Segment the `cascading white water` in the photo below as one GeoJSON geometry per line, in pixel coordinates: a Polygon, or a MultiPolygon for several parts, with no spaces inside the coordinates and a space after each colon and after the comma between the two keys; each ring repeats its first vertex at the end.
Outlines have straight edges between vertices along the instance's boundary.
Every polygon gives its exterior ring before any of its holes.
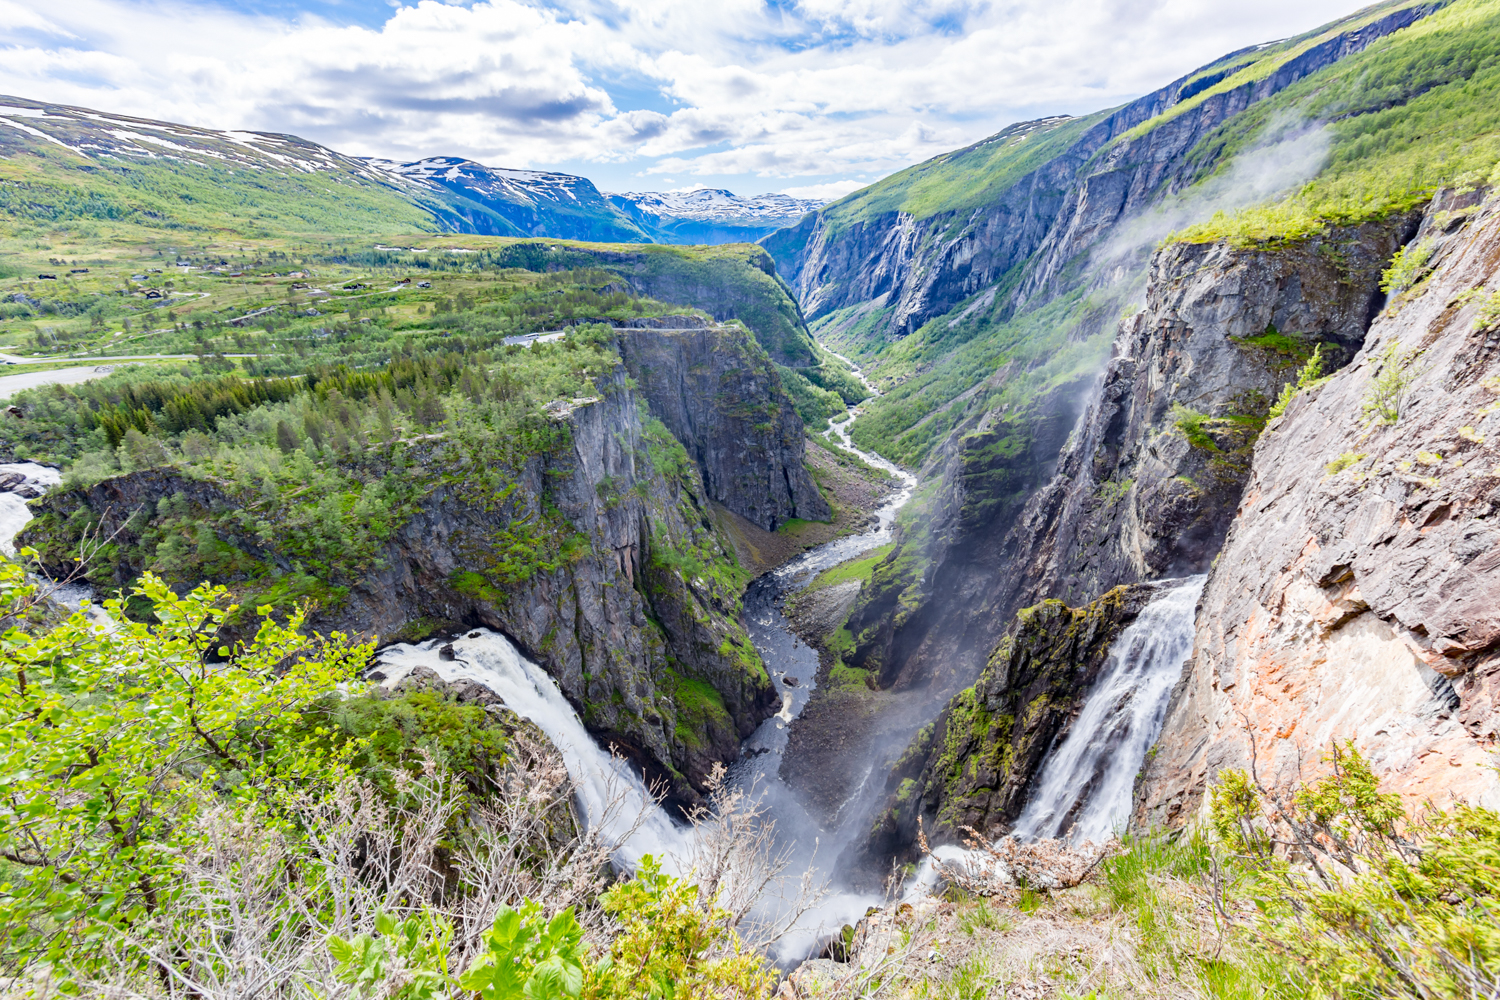
{"type": "Polygon", "coordinates": [[[675,825],[650,794],[641,780],[620,760],[597,746],[551,677],[537,665],[524,658],[504,635],[480,628],[451,641],[453,659],[445,659],[441,652],[448,640],[436,639],[417,645],[401,644],[387,647],[378,654],[378,667],[392,685],[421,665],[430,668],[446,681],[473,680],[497,694],[508,708],[537,725],[561,752],[571,778],[577,785],[578,804],[586,823],[602,827],[606,838],[620,839],[641,816],[641,826],[624,839],[615,859],[630,868],[646,853],[659,857],[670,871],[689,856],[688,831],[675,825]]]}
{"type": "Polygon", "coordinates": [[[1160,732],[1172,688],[1180,676],[1182,664],[1191,652],[1195,608],[1207,577],[1195,575],[1154,598],[1113,642],[1105,666],[1066,738],[1051,753],[1013,832],[1022,839],[1066,837],[1076,843],[1105,841],[1128,820],[1135,777],[1160,732]]]}
{"type": "MultiPolygon", "coordinates": [[[[628,868],[648,853],[662,860],[665,869],[685,875],[695,853],[692,830],[676,825],[627,766],[597,746],[548,673],[522,656],[502,634],[479,628],[451,641],[452,659],[441,654],[447,639],[387,647],[378,654],[378,667],[392,685],[418,666],[429,667],[445,680],[474,680],[499,695],[507,707],[536,724],[561,751],[572,779],[579,785],[579,805],[586,823],[604,823],[606,836],[626,832],[639,815],[646,821],[626,839],[615,861],[628,868]],[[607,804],[626,799],[605,816],[607,804]]],[[[896,512],[911,496],[917,480],[904,470],[851,444],[847,429],[860,411],[857,407],[826,433],[836,444],[901,480],[903,487],[877,512],[873,529],[821,545],[775,571],[768,590],[747,594],[746,623],[778,686],[791,668],[797,672],[799,683],[785,688],[783,712],[764,722],[744,744],[749,752],[730,770],[730,783],[757,798],[775,823],[778,845],[789,850],[789,874],[794,882],[804,869],[826,869],[838,852],[818,843],[823,833],[779,775],[779,756],[787,742],[786,725],[801,711],[816,684],[817,655],[790,633],[773,604],[776,595],[806,584],[816,573],[891,541],[896,512]]],[[[849,892],[833,892],[806,913],[778,944],[774,957],[789,964],[801,960],[824,935],[860,917],[879,897],[849,892]]],[[[764,916],[773,920],[782,900],[768,899],[764,916]]]]}
{"type": "Polygon", "coordinates": [[[29,462],[0,464],[0,477],[13,481],[20,476],[20,486],[30,488],[20,492],[0,492],[0,551],[12,558],[15,554],[14,538],[32,518],[32,513],[27,504],[27,498],[37,496],[60,483],[61,475],[57,470],[29,462]]]}
{"type": "MultiPolygon", "coordinates": [[[[542,668],[523,657],[503,634],[479,628],[451,641],[452,659],[443,656],[444,639],[390,646],[378,653],[377,668],[393,686],[419,665],[430,668],[446,681],[473,680],[499,695],[507,707],[537,725],[560,751],[577,790],[577,804],[586,824],[601,827],[606,839],[620,842],[614,861],[623,868],[633,868],[646,853],[655,857],[666,871],[681,876],[690,874],[695,858],[694,830],[676,824],[624,762],[599,748],[553,680],[542,668]]],[[[832,893],[802,916],[779,941],[773,953],[777,961],[795,965],[822,937],[864,913],[877,898],[843,892],[832,893]]],[[[779,779],[763,785],[764,773],[753,769],[737,776],[738,783],[761,798],[775,820],[806,835],[792,834],[792,883],[801,875],[801,866],[814,864],[816,831],[779,779]]],[[[773,893],[753,913],[757,918],[775,922],[785,902],[773,893]]]]}

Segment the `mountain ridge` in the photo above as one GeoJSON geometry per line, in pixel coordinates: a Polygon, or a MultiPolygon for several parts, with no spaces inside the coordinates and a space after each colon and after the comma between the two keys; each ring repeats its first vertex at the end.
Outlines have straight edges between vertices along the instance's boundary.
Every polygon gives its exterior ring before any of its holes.
{"type": "MultiPolygon", "coordinates": [[[[780,195],[742,197],[719,191],[709,212],[691,206],[694,196],[668,193],[603,194],[587,177],[551,171],[494,167],[458,156],[435,156],[409,161],[352,156],[292,134],[198,127],[0,94],[0,160],[25,155],[58,160],[39,170],[13,170],[12,182],[58,182],[69,154],[85,162],[72,165],[91,174],[93,185],[80,181],[69,188],[104,188],[98,166],[147,172],[152,176],[124,178],[101,213],[115,220],[130,215],[132,186],[158,194],[175,187],[182,201],[205,201],[192,186],[225,186],[244,193],[252,212],[240,228],[248,231],[261,210],[279,221],[290,215],[340,217],[351,201],[369,203],[368,232],[398,229],[610,242],[682,244],[752,242],[823,202],[791,199],[780,195]],[[280,181],[280,198],[267,191],[274,175],[290,175],[280,181]],[[259,176],[235,176],[248,169],[259,176]]],[[[190,223],[179,203],[158,201],[141,211],[170,223],[190,223]]],[[[67,215],[66,196],[36,200],[45,215],[67,215]]],[[[210,221],[232,229],[239,220],[229,211],[210,221]]],[[[349,227],[329,222],[325,231],[344,231],[349,227]]],[[[109,194],[91,189],[96,200],[109,194]]]]}

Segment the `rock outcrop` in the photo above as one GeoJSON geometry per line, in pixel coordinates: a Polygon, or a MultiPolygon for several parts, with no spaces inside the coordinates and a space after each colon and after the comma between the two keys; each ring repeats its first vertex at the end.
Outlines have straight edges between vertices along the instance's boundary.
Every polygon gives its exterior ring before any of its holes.
{"type": "Polygon", "coordinates": [[[1329,232],[1297,245],[1264,250],[1237,249],[1225,244],[1171,244],[1153,258],[1144,309],[1122,324],[1110,361],[1052,482],[1029,502],[1006,545],[1017,604],[1048,596],[1071,602],[1085,601],[1121,583],[1204,572],[1220,550],[1249,475],[1251,452],[1274,400],[1316,351],[1325,374],[1340,369],[1354,356],[1385,297],[1379,288],[1382,269],[1415,229],[1419,216],[1329,232]]]}
{"type": "Polygon", "coordinates": [[[618,340],[620,353],[652,412],[687,448],[700,469],[707,496],[765,530],[774,530],[791,518],[824,521],[833,516],[804,465],[805,436],[802,423],[781,386],[779,376],[743,326],[735,324],[692,330],[636,329],[618,340]]]}
{"type": "Polygon", "coordinates": [[[1354,362],[1315,391],[1302,392],[1255,446],[1250,482],[1202,598],[1193,653],[1142,785],[1135,821],[1142,825],[1182,823],[1200,806],[1206,785],[1221,768],[1254,766],[1262,782],[1281,789],[1315,773],[1330,741],[1352,739],[1369,757],[1384,786],[1417,801],[1454,795],[1494,807],[1500,798],[1489,750],[1500,732],[1500,450],[1500,202],[1474,195],[1441,197],[1430,207],[1415,244],[1431,272],[1380,313],[1354,362]]]}
{"type": "Polygon", "coordinates": [[[908,856],[913,849],[919,818],[933,843],[962,840],[964,828],[973,828],[990,840],[1004,834],[1023,808],[1028,788],[1048,753],[1065,734],[1108,656],[1111,644],[1156,592],[1152,585],[1119,586],[1085,607],[1073,608],[1053,599],[1020,611],[1003,641],[995,648],[977,682],[954,696],[935,720],[920,731],[886,780],[886,803],[875,819],[868,842],[860,849],[873,868],[890,856],[908,856]]]}
{"type": "Polygon", "coordinates": [[[148,569],[164,572],[178,589],[194,586],[197,578],[175,579],[163,544],[187,517],[198,546],[221,546],[245,572],[215,575],[237,596],[258,604],[278,581],[301,580],[318,602],[311,626],[402,641],[482,624],[502,632],[553,676],[593,733],[634,760],[650,779],[663,778],[680,799],[692,800],[715,761],[733,760],[743,739],[779,702],[740,620],[740,595],[747,577],[714,527],[704,478],[709,475],[724,503],[771,518],[790,516],[821,500],[801,466],[802,439],[788,428],[797,419],[763,353],[743,330],[632,331],[662,370],[677,364],[690,390],[673,390],[687,442],[704,460],[703,473],[678,440],[647,415],[652,392],[635,388],[623,363],[595,381],[599,396],[547,410],[562,430],[559,447],[540,451],[506,474],[513,485],[495,494],[470,484],[458,448],[440,440],[417,443],[403,458],[405,472],[425,485],[415,509],[368,567],[353,577],[309,582],[277,540],[240,527],[234,515],[248,501],[222,484],[159,469],[116,477],[85,489],[54,493],[37,503],[38,519],[23,534],[55,571],[70,571],[79,531],[91,525],[112,539],[90,575],[103,588],[127,585],[148,569]],[[775,477],[739,474],[735,461],[782,461],[775,477]],[[738,452],[726,448],[714,421],[737,414],[738,452]],[[687,369],[701,360],[713,371],[700,379],[687,369]],[[689,399],[693,386],[711,396],[689,399]]]}
{"type": "Polygon", "coordinates": [[[1080,119],[1054,118],[1018,124],[969,148],[943,155],[944,162],[972,155],[980,172],[995,149],[1030,144],[1055,151],[1013,178],[995,182],[993,198],[975,208],[917,216],[905,210],[869,211],[854,222],[843,221],[847,208],[876,189],[857,193],[763,240],[809,318],[872,301],[890,309],[889,331],[901,337],[1021,268],[1022,279],[1009,281],[1004,293],[1012,304],[1036,303],[1056,293],[1063,271],[1110,235],[1117,224],[1198,177],[1211,163],[1185,155],[1230,117],[1442,7],[1439,2],[1395,10],[1369,24],[1340,32],[1294,55],[1266,76],[1223,91],[1210,90],[1228,75],[1239,52],[1115,110],[1080,119]],[[1131,130],[1207,91],[1207,96],[1140,135],[1131,130]]]}
{"type": "Polygon", "coordinates": [[[1082,604],[1121,584],[1204,572],[1222,544],[1249,473],[1251,448],[1280,389],[1317,349],[1329,371],[1352,359],[1384,297],[1378,285],[1384,264],[1418,224],[1415,216],[1332,232],[1294,247],[1250,251],[1221,244],[1172,244],[1152,261],[1145,308],[1121,325],[1112,358],[1096,385],[1068,384],[1026,407],[989,415],[947,447],[943,472],[924,530],[904,533],[854,613],[850,628],[860,643],[852,663],[879,666],[883,683],[901,686],[948,685],[951,690],[970,682],[1014,613],[1044,598],[1082,604]]]}

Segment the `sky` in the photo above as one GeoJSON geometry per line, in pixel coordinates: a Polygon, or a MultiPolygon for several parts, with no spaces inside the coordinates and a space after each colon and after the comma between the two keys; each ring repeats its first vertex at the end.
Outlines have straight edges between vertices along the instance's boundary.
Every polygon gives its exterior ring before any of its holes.
{"type": "Polygon", "coordinates": [[[1352,0],[553,0],[0,0],[0,94],[207,127],[293,133],[351,154],[406,160],[439,155],[467,157],[492,166],[566,171],[587,176],[607,191],[660,191],[712,186],[747,195],[782,191],[799,197],[836,198],[913,163],[982,139],[1017,121],[1109,108],[1148,92],[1232,50],[1297,34],[1352,11],[1352,0]]]}

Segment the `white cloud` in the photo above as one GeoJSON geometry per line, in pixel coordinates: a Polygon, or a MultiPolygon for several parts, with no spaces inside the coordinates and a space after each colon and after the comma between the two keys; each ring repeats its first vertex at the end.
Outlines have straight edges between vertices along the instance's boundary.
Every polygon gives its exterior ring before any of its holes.
{"type": "Polygon", "coordinates": [[[866,186],[866,181],[851,179],[818,184],[783,188],[781,193],[793,198],[806,199],[835,200],[866,186]]]}
{"type": "Polygon", "coordinates": [[[0,92],[206,126],[294,132],[350,153],[402,157],[453,154],[516,167],[584,161],[612,170],[695,179],[751,174],[771,178],[878,175],[993,133],[1014,121],[1058,112],[1079,113],[1123,102],[1231,49],[1309,28],[1347,11],[1348,0],[1267,0],[1254,6],[1197,0],[806,0],[774,6],[755,0],[478,0],[464,5],[422,0],[397,7],[379,28],[334,24],[309,15],[292,20],[236,14],[214,4],[179,0],[0,0],[0,92]],[[630,91],[610,84],[623,78],[638,81],[630,91]]]}

